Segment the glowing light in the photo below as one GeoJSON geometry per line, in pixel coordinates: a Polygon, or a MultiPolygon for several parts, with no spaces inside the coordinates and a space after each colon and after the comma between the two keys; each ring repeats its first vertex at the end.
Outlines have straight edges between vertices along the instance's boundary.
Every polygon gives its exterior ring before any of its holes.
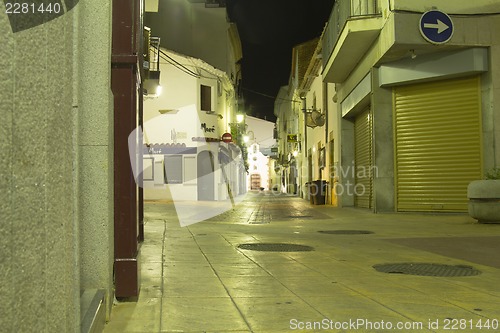
{"type": "Polygon", "coordinates": [[[236,118],[237,123],[239,123],[243,122],[244,118],[244,115],[242,114],[238,114],[237,113],[236,118]]]}
{"type": "Polygon", "coordinates": [[[161,95],[162,91],[162,86],[160,85],[159,84],[156,88],[156,92],[155,90],[156,96],[157,96],[161,95]]]}

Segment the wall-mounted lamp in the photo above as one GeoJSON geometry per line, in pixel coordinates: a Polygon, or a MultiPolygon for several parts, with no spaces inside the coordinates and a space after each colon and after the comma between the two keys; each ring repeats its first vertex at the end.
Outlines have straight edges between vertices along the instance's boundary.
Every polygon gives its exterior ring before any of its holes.
{"type": "Polygon", "coordinates": [[[251,133],[252,140],[256,141],[255,140],[255,135],[253,131],[249,131],[243,136],[243,140],[246,144],[247,143],[250,141],[250,135],[251,133]]]}
{"type": "Polygon", "coordinates": [[[241,123],[243,122],[245,117],[244,114],[240,113],[239,112],[236,116],[236,119],[237,123],[241,123]]]}
{"type": "Polygon", "coordinates": [[[161,85],[157,85],[155,91],[155,95],[157,96],[161,95],[162,91],[163,90],[161,85]]]}
{"type": "Polygon", "coordinates": [[[160,71],[150,71],[149,73],[149,77],[144,80],[143,87],[143,91],[144,95],[153,96],[157,96],[156,97],[160,95],[162,91],[162,87],[160,84],[160,71]]]}

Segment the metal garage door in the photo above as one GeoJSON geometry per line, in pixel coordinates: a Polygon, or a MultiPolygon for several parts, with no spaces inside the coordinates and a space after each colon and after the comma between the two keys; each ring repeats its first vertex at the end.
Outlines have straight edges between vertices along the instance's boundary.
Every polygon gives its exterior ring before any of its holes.
{"type": "Polygon", "coordinates": [[[480,81],[478,77],[443,81],[394,88],[396,185],[397,211],[467,211],[467,186],[470,181],[481,178],[481,163],[482,159],[481,140],[481,104],[480,81]]]}
{"type": "Polygon", "coordinates": [[[355,206],[366,208],[372,208],[372,185],[373,181],[372,168],[372,118],[370,109],[366,109],[363,113],[356,117],[354,129],[355,131],[355,185],[354,189],[355,201],[355,206]]]}

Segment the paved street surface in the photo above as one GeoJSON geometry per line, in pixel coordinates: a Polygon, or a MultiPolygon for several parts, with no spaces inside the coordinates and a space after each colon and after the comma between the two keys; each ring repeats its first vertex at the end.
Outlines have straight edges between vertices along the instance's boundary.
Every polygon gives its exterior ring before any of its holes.
{"type": "Polygon", "coordinates": [[[340,209],[329,206],[314,206],[300,198],[251,192],[235,209],[212,219],[182,228],[176,219],[174,204],[165,202],[150,202],[145,204],[145,241],[141,247],[142,270],[141,292],[138,302],[116,302],[104,332],[270,332],[500,332],[500,225],[479,224],[465,215],[399,214],[374,214],[364,210],[348,208],[340,209]],[[386,273],[375,270],[372,266],[391,263],[458,265],[457,270],[479,274],[470,276],[425,276],[405,274],[397,268],[386,273]],[[239,244],[278,243],[270,248],[280,252],[240,249],[239,244]],[[283,252],[293,250],[288,244],[304,245],[308,251],[283,252]]]}

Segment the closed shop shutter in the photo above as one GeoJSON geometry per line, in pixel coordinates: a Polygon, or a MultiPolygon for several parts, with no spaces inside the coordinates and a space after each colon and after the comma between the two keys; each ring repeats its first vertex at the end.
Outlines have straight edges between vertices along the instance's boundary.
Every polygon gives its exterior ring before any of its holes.
{"type": "Polygon", "coordinates": [[[467,210],[467,186],[470,181],[480,179],[482,174],[481,113],[481,98],[479,77],[473,77],[407,86],[394,88],[395,132],[396,195],[398,211],[439,211],[462,212],[467,210]]]}
{"type": "Polygon", "coordinates": [[[355,124],[354,128],[355,132],[355,188],[354,186],[355,204],[357,207],[372,208],[372,185],[373,181],[372,168],[372,118],[370,109],[368,109],[355,118],[355,124]]]}

